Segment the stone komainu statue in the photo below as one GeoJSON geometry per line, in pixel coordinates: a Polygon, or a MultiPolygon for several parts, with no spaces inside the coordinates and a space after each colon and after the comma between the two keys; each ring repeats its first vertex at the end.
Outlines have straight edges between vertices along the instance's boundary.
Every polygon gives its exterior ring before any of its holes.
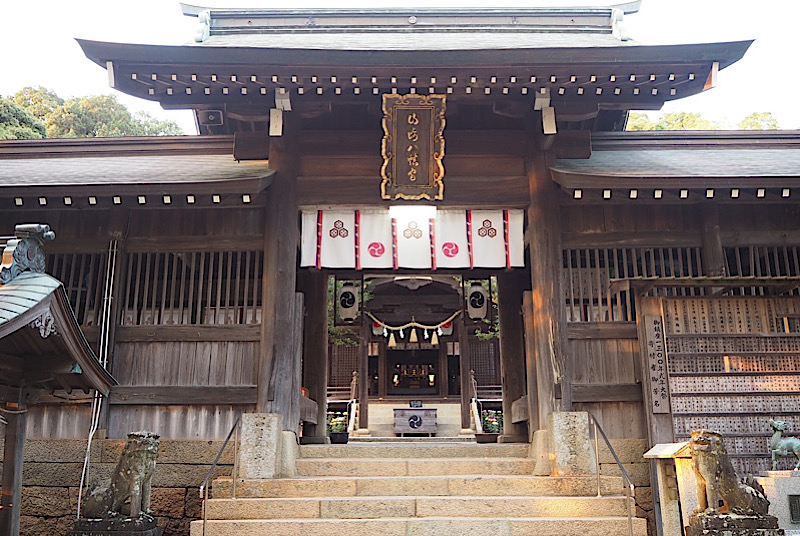
{"type": "Polygon", "coordinates": [[[720,498],[724,499],[731,513],[748,516],[762,516],[768,513],[769,503],[761,486],[754,479],[749,479],[745,482],[739,480],[729,458],[720,433],[706,430],[691,431],[690,447],[693,467],[696,476],[698,505],[694,513],[714,514],[718,513],[718,503],[720,498]]]}
{"type": "Polygon", "coordinates": [[[151,482],[155,467],[159,444],[159,435],[145,431],[128,433],[128,439],[109,483],[94,487],[85,501],[83,515],[87,518],[106,518],[122,515],[135,517],[143,513],[149,514],[151,482]],[[129,507],[125,506],[129,500],[129,507]]]}

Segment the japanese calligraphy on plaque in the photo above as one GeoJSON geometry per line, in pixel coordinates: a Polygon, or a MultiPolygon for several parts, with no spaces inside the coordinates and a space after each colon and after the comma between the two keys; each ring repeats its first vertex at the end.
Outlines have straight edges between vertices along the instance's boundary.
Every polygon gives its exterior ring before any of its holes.
{"type": "Polygon", "coordinates": [[[443,199],[444,155],[444,137],[446,99],[444,95],[410,95],[384,94],[383,99],[383,122],[384,136],[382,142],[383,164],[381,170],[381,195],[382,199],[439,200],[443,199]]]}
{"type": "Polygon", "coordinates": [[[650,379],[649,384],[653,413],[670,413],[667,359],[665,345],[663,319],[659,316],[644,316],[646,340],[647,362],[647,373],[650,379]]]}

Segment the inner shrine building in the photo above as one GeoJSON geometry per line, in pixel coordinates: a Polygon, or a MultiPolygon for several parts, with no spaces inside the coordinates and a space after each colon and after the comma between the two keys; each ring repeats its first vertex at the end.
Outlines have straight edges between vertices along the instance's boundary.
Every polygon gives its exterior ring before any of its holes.
{"type": "MultiPolygon", "coordinates": [[[[198,18],[195,40],[181,47],[78,40],[86,56],[107,72],[111,88],[174,109],[193,109],[199,136],[0,142],[0,234],[12,234],[16,222],[47,222],[59,237],[47,246],[49,274],[63,282],[79,324],[96,353],[106,352],[114,379],[101,425],[110,439],[153,426],[167,439],[223,439],[242,412],[276,413],[306,441],[324,440],[328,407],[359,400],[356,428],[375,436],[383,433],[370,419],[380,404],[456,404],[458,415],[452,436],[472,429],[471,400],[490,400],[505,417],[500,442],[529,442],[554,411],[589,411],[613,439],[646,439],[648,444],[681,441],[699,424],[737,435],[733,461],[739,471],[766,470],[763,423],[778,412],[800,430],[797,388],[800,384],[800,178],[800,134],[792,131],[624,132],[630,110],[646,110],[714,88],[718,73],[744,56],[751,41],[645,46],[629,38],[622,21],[637,3],[601,8],[435,9],[209,9],[183,5],[185,15],[198,18]],[[111,310],[102,308],[106,286],[114,298],[111,310]]],[[[74,394],[56,401],[40,393],[29,398],[28,436],[54,438],[83,438],[90,423],[89,407],[74,394]]]]}

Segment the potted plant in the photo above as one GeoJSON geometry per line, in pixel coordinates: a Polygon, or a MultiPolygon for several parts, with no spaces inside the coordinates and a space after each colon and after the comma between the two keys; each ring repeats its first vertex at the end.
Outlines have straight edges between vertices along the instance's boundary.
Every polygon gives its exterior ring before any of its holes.
{"type": "Polygon", "coordinates": [[[329,437],[332,444],[346,444],[348,441],[349,435],[347,431],[347,415],[338,415],[340,416],[335,416],[329,420],[328,426],[329,432],[329,437]]]}
{"type": "Polygon", "coordinates": [[[479,443],[496,443],[502,429],[503,417],[502,411],[494,410],[482,410],[481,415],[483,433],[476,433],[476,441],[479,443]]]}

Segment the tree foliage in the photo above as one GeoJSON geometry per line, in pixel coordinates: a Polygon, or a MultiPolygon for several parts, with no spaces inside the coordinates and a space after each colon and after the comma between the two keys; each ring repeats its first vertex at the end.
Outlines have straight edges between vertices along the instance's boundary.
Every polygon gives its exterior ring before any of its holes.
{"type": "Polygon", "coordinates": [[[692,112],[677,112],[665,113],[655,122],[651,121],[645,113],[630,112],[626,126],[626,131],[685,130],[719,130],[722,126],[720,123],[703,118],[700,113],[692,112]]]}
{"type": "Polygon", "coordinates": [[[739,130],[776,130],[779,128],[777,119],[769,112],[754,112],[746,117],[736,125],[739,130]]]}
{"type": "Polygon", "coordinates": [[[25,87],[12,97],[13,102],[25,109],[43,122],[47,129],[47,137],[60,138],[178,135],[185,134],[174,121],[161,121],[143,112],[132,113],[112,95],[106,95],[79,97],[65,100],[49,89],[40,87],[25,87]]]}
{"type": "Polygon", "coordinates": [[[0,140],[29,139],[35,139],[44,138],[46,135],[45,125],[32,114],[12,101],[4,98],[0,98],[0,140]]]}

